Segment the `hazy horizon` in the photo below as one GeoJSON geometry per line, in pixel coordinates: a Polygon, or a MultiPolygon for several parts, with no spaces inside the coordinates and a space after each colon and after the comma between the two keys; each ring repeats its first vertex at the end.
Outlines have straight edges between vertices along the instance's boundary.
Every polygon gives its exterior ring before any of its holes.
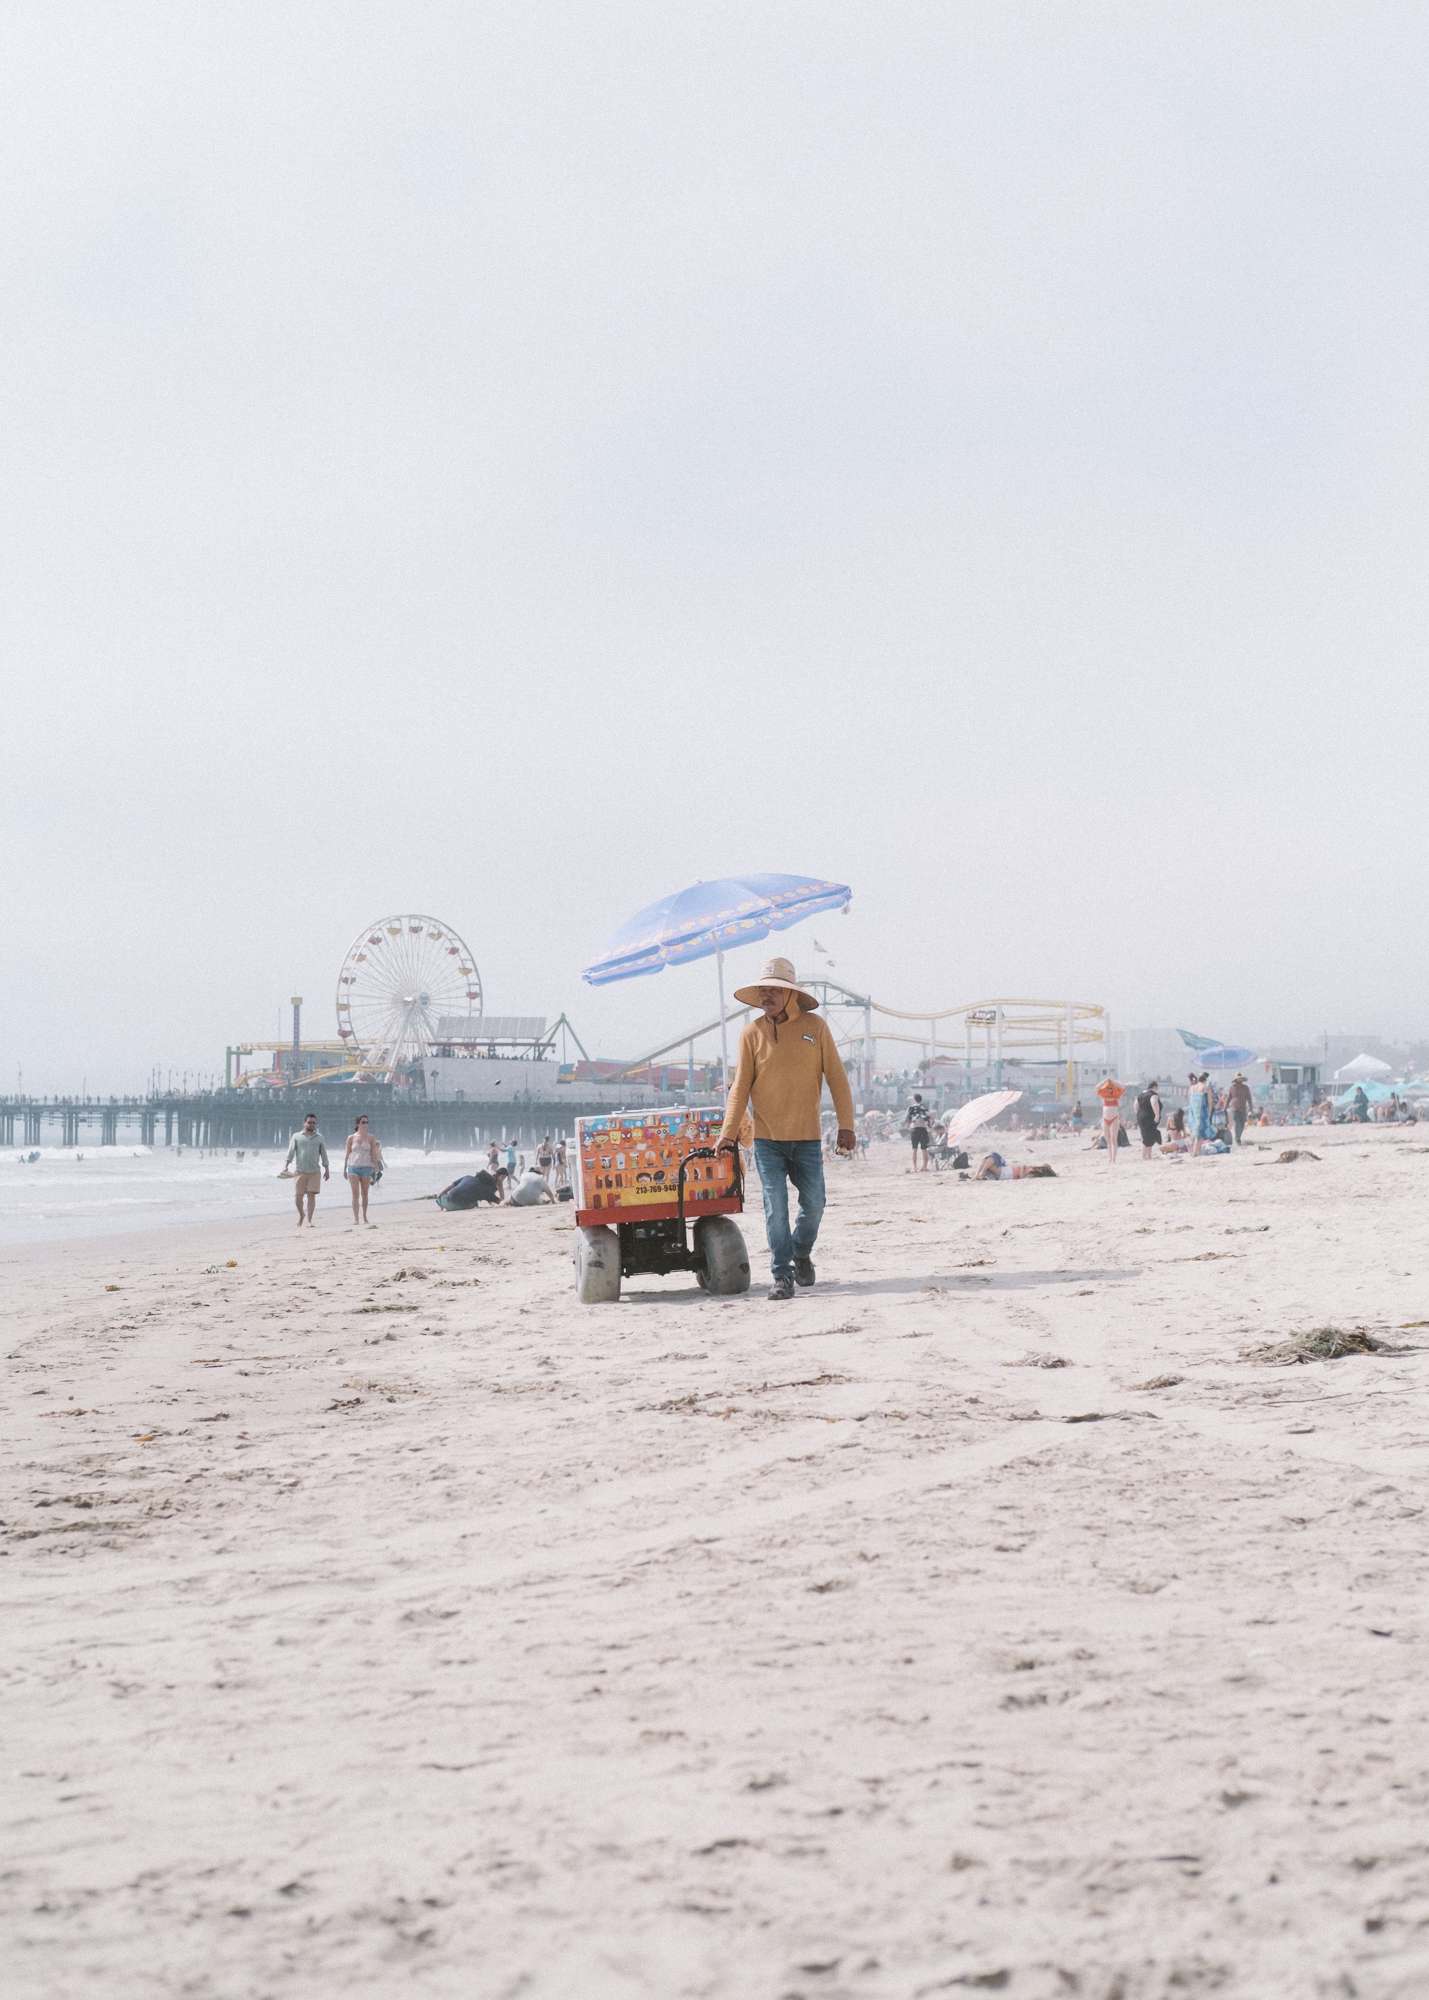
{"type": "Polygon", "coordinates": [[[588,1048],[629,1055],[714,1013],[712,964],[593,992],[578,973],[634,908],[697,877],[775,868],[849,881],[854,908],[771,943],[810,967],[817,936],[849,983],[909,1009],[1020,992],[1104,1002],[1117,1026],[1180,1025],[1241,1041],[1425,1032],[1408,756],[1424,720],[1428,148],[1420,90],[1429,20],[1410,6],[788,5],[217,5],[190,16],[138,1],[10,10],[0,24],[7,281],[0,302],[7,717],[0,1088],[122,1090],[161,1068],[220,1073],[226,1043],[272,1036],[297,991],[310,1035],[331,1036],[337,969],[357,931],[386,913],[433,913],[472,944],[492,1012],[570,1012],[588,1048]]]}

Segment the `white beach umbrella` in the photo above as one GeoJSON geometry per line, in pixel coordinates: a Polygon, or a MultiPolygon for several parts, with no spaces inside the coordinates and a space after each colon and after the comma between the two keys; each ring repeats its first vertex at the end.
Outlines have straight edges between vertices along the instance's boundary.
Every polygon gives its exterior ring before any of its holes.
{"type": "Polygon", "coordinates": [[[1024,1094],[1019,1090],[1003,1090],[984,1094],[963,1105],[954,1115],[947,1125],[947,1140],[950,1145],[960,1145],[1024,1094]]]}

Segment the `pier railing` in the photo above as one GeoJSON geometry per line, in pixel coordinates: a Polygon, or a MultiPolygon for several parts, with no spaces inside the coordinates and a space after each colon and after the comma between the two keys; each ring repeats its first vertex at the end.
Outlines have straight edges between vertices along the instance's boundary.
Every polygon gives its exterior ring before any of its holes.
{"type": "MultiPolygon", "coordinates": [[[[378,1087],[344,1092],[339,1102],[318,1089],[216,1092],[125,1097],[0,1097],[0,1148],[133,1144],[211,1149],[285,1147],[307,1112],[315,1111],[328,1143],[345,1138],[358,1114],[366,1113],[376,1134],[388,1145],[425,1148],[473,1146],[506,1136],[569,1132],[574,1118],[611,1109],[609,1096],[588,1099],[577,1084],[535,1094],[513,1092],[505,1101],[428,1100],[378,1087]]],[[[661,1101],[677,1104],[683,1097],[674,1093],[661,1101]]]]}

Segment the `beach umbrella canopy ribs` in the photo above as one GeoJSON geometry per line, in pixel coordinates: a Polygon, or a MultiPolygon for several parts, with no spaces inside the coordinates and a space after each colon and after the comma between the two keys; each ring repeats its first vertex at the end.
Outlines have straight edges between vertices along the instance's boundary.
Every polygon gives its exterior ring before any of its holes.
{"type": "Polygon", "coordinates": [[[844,884],[792,874],[758,873],[696,883],[646,906],[617,931],[602,953],[583,969],[583,980],[594,986],[657,973],[667,967],[710,956],[716,957],[718,971],[722,1069],[727,1085],[728,1071],[723,968],[724,953],[740,945],[756,942],[822,912],[846,908],[852,891],[844,884]]]}

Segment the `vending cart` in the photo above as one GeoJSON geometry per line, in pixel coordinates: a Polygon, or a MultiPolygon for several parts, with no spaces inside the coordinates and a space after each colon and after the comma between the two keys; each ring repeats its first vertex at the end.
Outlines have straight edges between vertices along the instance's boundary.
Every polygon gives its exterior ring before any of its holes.
{"type": "Polygon", "coordinates": [[[618,1301],[623,1276],[691,1270],[702,1289],[725,1296],[748,1290],[751,1270],[742,1232],[733,1218],[743,1210],[743,1185],[739,1154],[715,1150],[723,1114],[717,1107],[634,1110],[577,1119],[574,1146],[574,1191],[577,1231],[574,1258],[578,1298],[587,1304],[618,1301]]]}

